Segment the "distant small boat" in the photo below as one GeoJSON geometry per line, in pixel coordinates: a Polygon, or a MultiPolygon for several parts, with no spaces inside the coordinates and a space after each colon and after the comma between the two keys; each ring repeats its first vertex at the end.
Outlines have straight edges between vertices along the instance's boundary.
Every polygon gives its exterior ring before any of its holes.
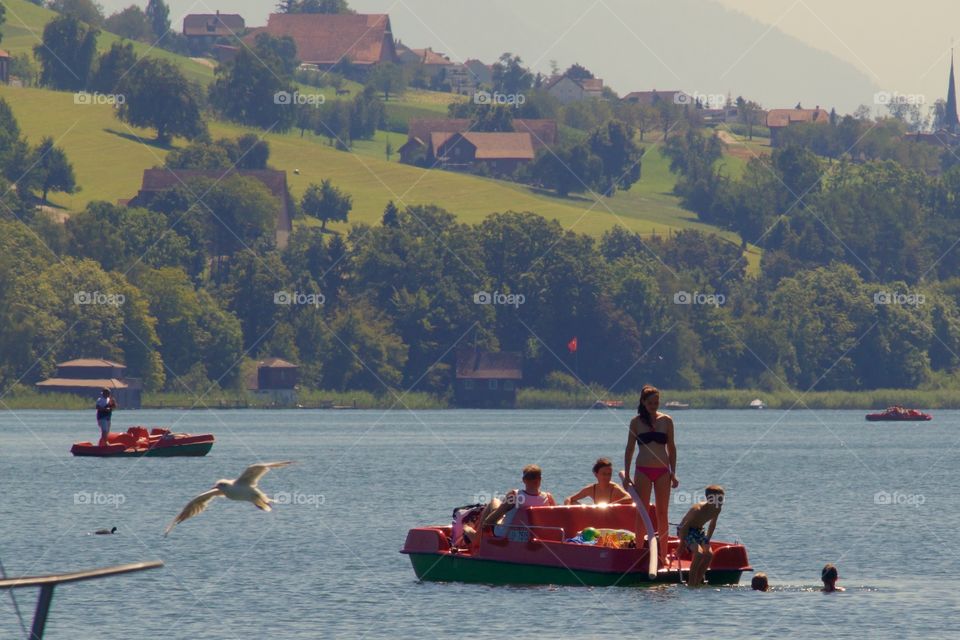
{"type": "Polygon", "coordinates": [[[71,453],[75,456],[100,457],[128,457],[151,456],[163,457],[182,456],[205,456],[214,445],[214,436],[210,434],[195,435],[178,433],[171,433],[168,429],[156,428],[150,432],[144,427],[137,426],[129,428],[126,432],[109,434],[107,445],[102,447],[90,442],[76,442],[71,449],[71,453]]]}
{"type": "Polygon", "coordinates": [[[916,409],[907,409],[901,406],[898,405],[887,408],[884,412],[867,414],[866,421],[928,421],[932,419],[932,415],[920,411],[916,409]]]}
{"type": "Polygon", "coordinates": [[[670,401],[665,404],[666,409],[676,410],[680,410],[689,409],[690,405],[686,403],[682,403],[677,401],[670,401]]]}
{"type": "Polygon", "coordinates": [[[592,406],[593,409],[622,409],[624,405],[623,401],[619,400],[597,400],[592,406]]]}
{"type": "Polygon", "coordinates": [[[749,404],[749,408],[754,409],[765,409],[766,407],[765,403],[760,399],[753,399],[749,404]]]}

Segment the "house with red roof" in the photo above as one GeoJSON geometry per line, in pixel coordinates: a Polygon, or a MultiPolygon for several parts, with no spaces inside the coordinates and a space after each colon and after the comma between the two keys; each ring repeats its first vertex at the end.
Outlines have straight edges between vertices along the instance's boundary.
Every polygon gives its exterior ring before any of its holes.
{"type": "Polygon", "coordinates": [[[439,166],[452,169],[471,169],[480,164],[484,165],[494,174],[512,174],[522,165],[532,161],[535,155],[530,134],[515,132],[459,132],[455,133],[435,133],[431,135],[432,152],[439,166]]]}
{"type": "Polygon", "coordinates": [[[189,14],[184,17],[182,31],[183,35],[188,38],[196,38],[215,39],[221,37],[237,37],[245,27],[245,22],[242,16],[238,14],[221,14],[218,9],[215,14],[189,14]]]}
{"type": "Polygon", "coordinates": [[[384,14],[270,14],[266,27],[252,28],[244,39],[251,46],[260,32],[276,37],[291,37],[296,44],[298,57],[302,64],[314,65],[321,69],[329,69],[347,61],[360,68],[368,68],[379,63],[398,62],[389,16],[384,14]]]}
{"type": "Polygon", "coordinates": [[[780,134],[783,130],[792,125],[805,123],[822,124],[828,124],[830,120],[829,112],[818,106],[814,109],[803,109],[799,105],[792,109],[772,109],[767,113],[766,124],[770,131],[770,145],[774,147],[778,146],[780,134]]]}
{"type": "MultiPolygon", "coordinates": [[[[445,133],[465,133],[471,130],[472,120],[464,118],[439,118],[435,119],[411,119],[408,125],[408,140],[398,151],[402,162],[409,164],[423,164],[427,166],[434,166],[440,164],[436,155],[437,145],[441,142],[445,142],[449,136],[441,136],[445,133]]],[[[558,131],[556,119],[513,119],[514,132],[528,134],[534,152],[544,148],[554,146],[558,139],[558,131]]]]}

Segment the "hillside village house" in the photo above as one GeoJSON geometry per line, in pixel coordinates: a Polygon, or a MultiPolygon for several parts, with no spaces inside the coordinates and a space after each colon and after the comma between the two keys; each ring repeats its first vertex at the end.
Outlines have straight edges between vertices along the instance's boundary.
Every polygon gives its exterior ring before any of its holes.
{"type": "Polygon", "coordinates": [[[254,44],[257,33],[266,33],[275,37],[290,36],[296,44],[298,57],[302,64],[313,65],[322,70],[327,70],[346,62],[364,71],[379,63],[399,63],[396,51],[389,16],[385,14],[270,14],[267,26],[250,29],[244,40],[248,45],[254,44]]]}
{"type": "Polygon", "coordinates": [[[431,141],[434,156],[440,167],[452,169],[470,169],[481,164],[485,165],[492,174],[512,174],[522,165],[532,161],[535,156],[530,134],[513,132],[466,132],[454,133],[431,134],[431,141]]]}
{"type": "Polygon", "coordinates": [[[141,188],[134,198],[119,203],[132,207],[145,206],[157,195],[163,191],[188,184],[190,180],[201,179],[220,181],[233,175],[259,180],[276,200],[276,244],[281,249],[286,247],[292,230],[292,219],[294,211],[294,205],[288,190],[286,172],[272,169],[254,170],[221,169],[213,170],[190,170],[161,168],[144,170],[141,188]]]}
{"type": "Polygon", "coordinates": [[[469,59],[463,63],[477,86],[488,86],[492,85],[492,66],[488,65],[477,59],[469,59]]]}
{"type": "Polygon", "coordinates": [[[515,406],[517,385],[522,381],[522,355],[518,352],[490,352],[469,348],[464,348],[457,351],[456,360],[454,396],[456,405],[460,407],[483,408],[511,408],[515,406]]]}
{"type": "Polygon", "coordinates": [[[588,99],[602,97],[603,80],[598,78],[582,79],[576,79],[563,75],[551,79],[546,86],[546,91],[564,105],[588,99]]]}
{"type": "Polygon", "coordinates": [[[41,392],[74,394],[90,399],[91,407],[104,388],[110,389],[112,395],[116,400],[120,409],[140,409],[142,386],[139,380],[125,377],[126,365],[105,359],[83,358],[58,363],[56,375],[46,380],[36,383],[37,390],[41,392]]]}
{"type": "Polygon", "coordinates": [[[471,94],[476,89],[477,84],[469,68],[463,64],[452,61],[448,56],[434,51],[430,48],[420,49],[412,49],[398,41],[395,46],[398,59],[400,63],[410,65],[421,65],[428,82],[432,87],[436,84],[449,86],[449,91],[460,94],[471,94]]]}
{"type": "Polygon", "coordinates": [[[183,22],[183,35],[190,39],[206,39],[211,44],[219,37],[238,37],[245,26],[244,18],[238,14],[222,14],[218,11],[214,14],[190,14],[185,16],[183,22]]]}
{"type": "Polygon", "coordinates": [[[806,123],[826,124],[830,122],[829,112],[820,108],[819,104],[815,109],[804,109],[799,107],[791,109],[772,109],[767,113],[766,124],[770,131],[770,143],[771,147],[779,146],[779,136],[782,130],[795,124],[806,123]]]}
{"type": "Polygon", "coordinates": [[[621,99],[622,101],[645,106],[653,106],[662,101],[680,105],[693,103],[693,97],[686,93],[679,90],[659,91],[655,89],[650,91],[637,91],[629,93],[621,99]]]}
{"type": "MultiPolygon", "coordinates": [[[[408,140],[398,151],[402,162],[409,164],[422,164],[426,166],[436,166],[439,162],[436,152],[439,144],[446,142],[449,136],[444,134],[469,132],[472,124],[470,119],[440,118],[438,119],[412,119],[408,126],[408,140]]],[[[556,144],[558,137],[557,122],[552,119],[513,119],[513,125],[515,133],[527,133],[534,152],[556,144]]]]}

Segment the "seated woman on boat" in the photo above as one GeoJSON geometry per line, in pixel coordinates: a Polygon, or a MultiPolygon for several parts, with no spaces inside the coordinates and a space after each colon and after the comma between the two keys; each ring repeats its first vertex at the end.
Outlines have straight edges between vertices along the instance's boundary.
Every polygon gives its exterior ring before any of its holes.
{"type": "Polygon", "coordinates": [[[612,504],[629,503],[633,500],[626,491],[618,485],[611,482],[613,471],[612,462],[607,458],[600,457],[593,466],[593,472],[598,482],[585,487],[575,494],[563,500],[565,505],[579,504],[580,500],[590,497],[594,504],[612,504]]]}
{"type": "MultiPolygon", "coordinates": [[[[660,398],[659,391],[651,385],[645,385],[642,390],[637,416],[630,421],[628,439],[625,451],[625,484],[633,483],[645,505],[649,508],[651,492],[655,492],[659,560],[662,565],[666,564],[668,525],[668,511],[671,487],[676,488],[680,483],[675,473],[677,460],[674,438],[674,425],[671,417],[658,411],[660,398]],[[635,449],[637,453],[632,481],[630,474],[635,449]]],[[[637,534],[642,530],[643,524],[638,517],[637,534]]]]}
{"type": "Polygon", "coordinates": [[[507,493],[502,502],[495,498],[486,506],[480,520],[483,526],[494,526],[494,535],[501,537],[506,536],[513,540],[525,540],[527,532],[511,528],[512,523],[521,510],[536,506],[557,506],[553,497],[549,492],[541,491],[542,470],[537,464],[531,464],[524,467],[522,477],[524,489],[513,489],[507,493]]]}

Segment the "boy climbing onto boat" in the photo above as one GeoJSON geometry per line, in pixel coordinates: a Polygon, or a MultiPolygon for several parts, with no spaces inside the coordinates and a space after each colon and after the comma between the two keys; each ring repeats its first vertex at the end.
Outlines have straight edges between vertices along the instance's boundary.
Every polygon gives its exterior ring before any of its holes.
{"type": "Polygon", "coordinates": [[[705,575],[713,556],[710,550],[710,540],[713,536],[724,499],[724,489],[718,485],[709,485],[705,491],[705,500],[692,506],[682,520],[678,528],[678,537],[681,550],[685,548],[689,551],[692,557],[687,582],[688,586],[698,586],[704,582],[705,575]],[[704,533],[704,527],[709,524],[708,530],[704,533]]]}

